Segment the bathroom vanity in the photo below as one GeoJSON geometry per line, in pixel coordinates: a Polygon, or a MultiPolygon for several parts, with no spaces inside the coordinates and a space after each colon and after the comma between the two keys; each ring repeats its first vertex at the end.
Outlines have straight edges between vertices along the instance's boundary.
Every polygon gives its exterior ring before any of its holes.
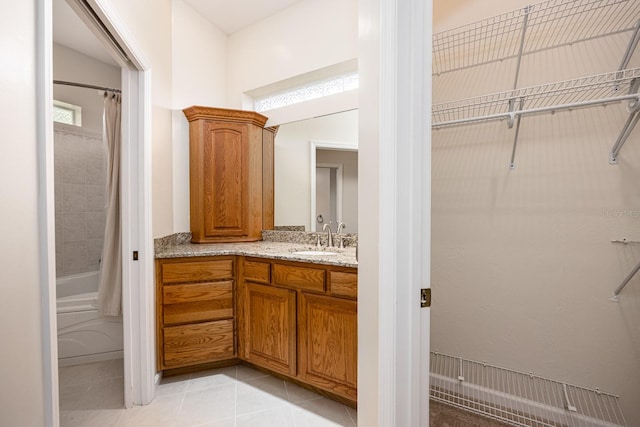
{"type": "Polygon", "coordinates": [[[157,298],[157,343],[158,369],[170,374],[180,368],[209,368],[215,364],[246,363],[325,393],[336,399],[355,406],[357,397],[357,267],[354,248],[339,249],[323,248],[330,255],[307,255],[299,249],[309,249],[299,244],[270,242],[220,244],[183,244],[167,246],[156,252],[157,298]]]}

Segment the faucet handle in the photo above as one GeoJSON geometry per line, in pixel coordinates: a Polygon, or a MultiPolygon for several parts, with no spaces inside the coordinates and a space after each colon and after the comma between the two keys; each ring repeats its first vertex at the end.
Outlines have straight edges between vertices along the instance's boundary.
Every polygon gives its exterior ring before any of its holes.
{"type": "Polygon", "coordinates": [[[346,227],[346,226],[344,222],[338,222],[337,227],[337,234],[340,234],[341,232],[342,229],[343,231],[346,227]]]}

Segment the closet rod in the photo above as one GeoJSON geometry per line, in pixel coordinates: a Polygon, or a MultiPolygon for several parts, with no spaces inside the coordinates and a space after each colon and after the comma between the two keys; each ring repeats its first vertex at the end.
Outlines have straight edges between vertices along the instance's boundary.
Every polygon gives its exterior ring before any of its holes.
{"type": "Polygon", "coordinates": [[[510,112],[499,113],[482,116],[446,121],[432,124],[432,128],[437,128],[454,125],[478,122],[480,121],[500,119],[512,119],[523,115],[547,112],[552,112],[591,106],[600,104],[604,105],[629,100],[635,100],[640,102],[640,95],[636,94],[628,94],[622,96],[600,99],[572,103],[535,108],[510,112]]]}
{"type": "Polygon", "coordinates": [[[122,93],[120,89],[111,88],[99,86],[87,84],[57,80],[53,80],[53,84],[65,85],[70,86],[85,88],[94,89],[113,92],[120,93],[122,93]]]}

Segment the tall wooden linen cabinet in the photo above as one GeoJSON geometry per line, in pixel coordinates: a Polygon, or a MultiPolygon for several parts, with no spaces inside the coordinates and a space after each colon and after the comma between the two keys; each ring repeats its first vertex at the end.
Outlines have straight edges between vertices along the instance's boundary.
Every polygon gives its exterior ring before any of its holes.
{"type": "Polygon", "coordinates": [[[274,221],[274,139],[277,128],[263,128],[268,118],[256,112],[197,106],[193,106],[182,110],[189,121],[190,147],[190,223],[193,243],[237,242],[262,240],[262,229],[273,229],[274,221]]]}

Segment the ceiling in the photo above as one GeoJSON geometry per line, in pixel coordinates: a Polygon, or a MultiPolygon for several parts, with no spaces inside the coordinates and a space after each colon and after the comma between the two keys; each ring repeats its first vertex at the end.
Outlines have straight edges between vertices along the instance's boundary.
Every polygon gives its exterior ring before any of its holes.
{"type": "MultiPolygon", "coordinates": [[[[189,5],[226,34],[231,34],[262,20],[296,3],[301,0],[182,0],[189,5]]],[[[55,43],[61,44],[111,65],[118,66],[98,39],[91,33],[65,0],[53,0],[53,39],[55,43]]]]}
{"type": "Polygon", "coordinates": [[[119,66],[102,44],[88,29],[82,21],[66,2],[65,0],[52,0],[53,24],[53,40],[54,42],[68,47],[100,61],[115,66],[119,66]]]}
{"type": "Polygon", "coordinates": [[[183,0],[207,19],[220,29],[227,34],[231,34],[262,20],[298,2],[300,0],[183,0]]]}

